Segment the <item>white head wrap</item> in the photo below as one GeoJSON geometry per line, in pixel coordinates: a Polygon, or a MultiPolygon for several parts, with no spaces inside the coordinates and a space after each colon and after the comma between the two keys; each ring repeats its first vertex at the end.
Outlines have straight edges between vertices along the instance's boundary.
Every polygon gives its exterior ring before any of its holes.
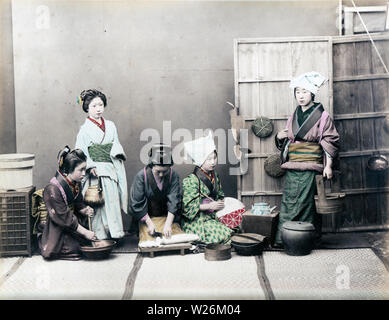
{"type": "Polygon", "coordinates": [[[201,138],[184,143],[184,148],[187,155],[189,155],[193,162],[196,166],[201,166],[212,152],[216,150],[216,148],[213,137],[211,132],[205,137],[201,137],[201,138]]]}
{"type": "Polygon", "coordinates": [[[313,71],[311,72],[305,73],[297,77],[292,79],[290,84],[290,88],[294,88],[298,87],[303,88],[309,91],[314,94],[316,94],[317,93],[319,88],[323,83],[327,81],[327,79],[323,76],[317,72],[313,71]]]}

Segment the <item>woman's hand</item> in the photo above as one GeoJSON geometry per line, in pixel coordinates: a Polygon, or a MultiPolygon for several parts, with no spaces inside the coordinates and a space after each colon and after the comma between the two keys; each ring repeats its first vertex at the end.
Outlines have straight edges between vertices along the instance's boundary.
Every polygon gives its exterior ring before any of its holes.
{"type": "Polygon", "coordinates": [[[288,129],[285,129],[277,133],[277,137],[280,141],[281,140],[288,137],[288,129]]]}
{"type": "Polygon", "coordinates": [[[96,236],[94,232],[89,230],[86,230],[85,234],[84,235],[86,239],[87,237],[87,239],[92,241],[93,240],[97,240],[96,236]]]}
{"type": "Polygon", "coordinates": [[[156,229],[155,225],[151,219],[152,218],[148,217],[145,222],[146,222],[147,227],[149,235],[153,235],[156,229]]]}
{"type": "Polygon", "coordinates": [[[214,201],[208,204],[210,210],[212,210],[216,211],[220,210],[224,208],[224,200],[217,200],[219,201],[214,201]]]}
{"type": "Polygon", "coordinates": [[[168,216],[167,216],[165,224],[164,223],[163,233],[166,238],[170,238],[172,234],[172,226],[174,218],[174,215],[170,212],[168,212],[168,216]]]}
{"type": "Polygon", "coordinates": [[[324,169],[323,172],[323,177],[328,179],[332,179],[333,175],[333,172],[331,167],[327,165],[324,169]]]}
{"type": "Polygon", "coordinates": [[[328,178],[326,179],[331,179],[333,177],[333,173],[332,168],[333,160],[326,152],[326,163],[325,167],[323,171],[323,177],[328,178]]]}
{"type": "Polygon", "coordinates": [[[91,240],[97,240],[97,238],[94,232],[89,230],[85,228],[80,224],[79,224],[77,228],[77,232],[86,238],[86,239],[91,240]]]}
{"type": "Polygon", "coordinates": [[[166,222],[163,229],[163,234],[166,238],[170,238],[172,234],[172,224],[167,221],[166,222]]]}
{"type": "Polygon", "coordinates": [[[81,213],[89,217],[93,217],[94,215],[94,209],[89,206],[86,207],[80,210],[80,214],[81,213]]]}
{"type": "Polygon", "coordinates": [[[96,169],[97,168],[94,168],[90,169],[90,174],[95,177],[99,177],[98,176],[96,169]]]}

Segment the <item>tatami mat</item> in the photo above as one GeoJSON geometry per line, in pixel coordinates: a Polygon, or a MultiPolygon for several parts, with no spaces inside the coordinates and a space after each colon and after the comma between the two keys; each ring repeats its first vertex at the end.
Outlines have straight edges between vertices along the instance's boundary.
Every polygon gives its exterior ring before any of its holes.
{"type": "Polygon", "coordinates": [[[23,258],[17,257],[10,257],[8,258],[1,258],[0,261],[0,279],[5,279],[3,278],[7,276],[7,273],[11,272],[12,267],[13,267],[18,260],[23,260],[23,258]]]}
{"type": "MultiPolygon", "coordinates": [[[[126,280],[134,262],[136,255],[128,254],[112,254],[109,259],[97,261],[82,260],[78,261],[66,261],[62,260],[48,261],[44,261],[41,256],[35,256],[28,258],[19,266],[18,270],[3,283],[0,287],[0,300],[5,299],[117,299],[121,299],[125,288],[126,280]]],[[[1,265],[5,264],[9,266],[14,258],[1,259],[1,265]]]]}
{"type": "Polygon", "coordinates": [[[344,250],[314,250],[310,255],[304,256],[290,256],[283,252],[264,252],[264,257],[265,271],[270,283],[271,289],[274,295],[275,299],[389,299],[389,284],[388,272],[379,258],[375,255],[371,249],[346,249],[344,250]]]}
{"type": "Polygon", "coordinates": [[[188,253],[183,256],[176,254],[159,254],[152,258],[138,254],[112,254],[108,260],[92,261],[87,260],[73,261],[56,260],[51,262],[43,260],[41,256],[5,258],[0,258],[0,300],[10,299],[156,299],[198,300],[217,299],[252,300],[273,299],[389,299],[389,274],[381,261],[371,249],[352,249],[332,250],[314,250],[310,255],[297,257],[289,256],[284,252],[265,252],[259,258],[239,256],[233,251],[231,260],[221,261],[206,261],[203,253],[197,254],[188,253]]]}
{"type": "Polygon", "coordinates": [[[221,261],[209,261],[204,259],[204,254],[187,254],[183,256],[177,255],[162,256],[157,256],[153,258],[145,257],[136,279],[132,299],[139,299],[238,299],[242,300],[249,299],[265,299],[265,294],[261,288],[257,272],[257,265],[254,257],[244,257],[233,254],[231,260],[221,261]]]}

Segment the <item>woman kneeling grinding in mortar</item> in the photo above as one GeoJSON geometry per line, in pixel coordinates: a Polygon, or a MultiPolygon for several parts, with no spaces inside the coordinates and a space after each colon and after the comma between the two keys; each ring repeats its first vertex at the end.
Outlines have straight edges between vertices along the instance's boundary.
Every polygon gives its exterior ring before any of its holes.
{"type": "Polygon", "coordinates": [[[77,149],[72,151],[67,146],[58,154],[59,169],[44,190],[43,195],[44,202],[48,213],[46,222],[42,234],[38,234],[38,241],[41,254],[44,258],[49,259],[79,260],[81,256],[80,246],[90,243],[84,239],[92,240],[96,240],[95,233],[85,228],[78,222],[82,220],[82,216],[93,216],[94,210],[84,204],[81,190],[80,182],[85,175],[86,163],[86,157],[82,151],[77,149]]]}

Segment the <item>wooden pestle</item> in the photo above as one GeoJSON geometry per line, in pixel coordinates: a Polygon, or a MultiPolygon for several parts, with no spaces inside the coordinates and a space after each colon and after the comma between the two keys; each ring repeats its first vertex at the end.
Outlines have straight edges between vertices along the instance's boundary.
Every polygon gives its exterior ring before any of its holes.
{"type": "MultiPolygon", "coordinates": [[[[88,214],[88,226],[90,231],[92,231],[91,220],[91,218],[88,214]]],[[[93,247],[96,247],[96,244],[94,240],[90,240],[92,244],[93,247]]]]}

